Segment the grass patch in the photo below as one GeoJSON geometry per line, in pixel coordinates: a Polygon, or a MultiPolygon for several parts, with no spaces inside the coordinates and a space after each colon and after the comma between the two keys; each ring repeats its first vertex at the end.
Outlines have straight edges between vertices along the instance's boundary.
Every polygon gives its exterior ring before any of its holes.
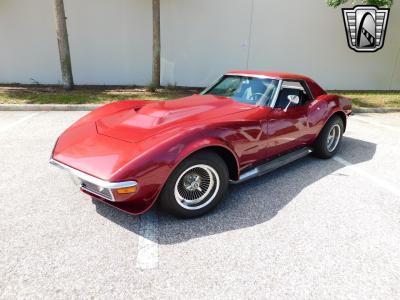
{"type": "Polygon", "coordinates": [[[349,98],[353,99],[353,106],[356,107],[400,107],[400,91],[331,91],[331,93],[336,94],[342,95],[349,98]]]}
{"type": "MultiPolygon", "coordinates": [[[[0,104],[102,104],[114,101],[129,99],[146,100],[167,100],[179,98],[191,95],[195,93],[199,93],[200,89],[187,88],[189,89],[171,87],[152,90],[146,88],[126,87],[94,86],[78,86],[72,91],[65,91],[61,88],[57,86],[25,85],[18,85],[12,86],[0,85],[0,104]]],[[[336,91],[329,92],[352,98],[354,107],[400,107],[400,91],[336,91]]]]}
{"type": "Polygon", "coordinates": [[[179,98],[200,92],[195,89],[158,89],[153,91],[149,91],[145,88],[111,87],[77,87],[71,91],[64,91],[61,87],[47,86],[0,86],[0,104],[99,104],[108,103],[114,101],[130,99],[143,100],[167,100],[179,98]]]}

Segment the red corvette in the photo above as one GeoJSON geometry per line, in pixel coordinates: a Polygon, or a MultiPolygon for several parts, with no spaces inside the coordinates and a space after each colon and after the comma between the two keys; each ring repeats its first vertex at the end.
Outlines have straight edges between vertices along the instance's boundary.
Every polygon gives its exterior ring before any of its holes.
{"type": "Polygon", "coordinates": [[[124,101],[108,104],[84,116],[64,132],[57,140],[50,162],[68,171],[78,178],[82,192],[124,211],[134,214],[143,214],[158,200],[164,209],[179,217],[197,217],[207,212],[220,202],[228,188],[229,183],[238,183],[262,175],[311,153],[321,158],[330,158],[337,152],[346,126],[347,117],[351,114],[351,100],[342,97],[328,94],[310,78],[298,75],[247,71],[232,71],[223,76],[201,94],[171,101],[124,101]]]}

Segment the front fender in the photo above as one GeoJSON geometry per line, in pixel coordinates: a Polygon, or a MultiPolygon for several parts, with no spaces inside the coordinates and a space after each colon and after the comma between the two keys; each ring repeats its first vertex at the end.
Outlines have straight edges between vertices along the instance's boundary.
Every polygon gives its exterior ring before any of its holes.
{"type": "Polygon", "coordinates": [[[187,129],[177,128],[172,132],[162,133],[139,143],[135,147],[142,149],[144,151],[137,151],[141,154],[132,159],[133,160],[113,176],[112,181],[126,180],[129,178],[138,182],[139,188],[139,192],[132,197],[121,199],[120,203],[112,204],[117,207],[129,207],[129,209],[123,208],[124,210],[134,214],[140,214],[150,209],[157,199],[170,175],[181,162],[192,154],[203,149],[210,147],[220,147],[230,152],[235,158],[237,164],[239,162],[235,153],[228,143],[219,136],[220,130],[214,131],[199,127],[187,129]]]}
{"type": "Polygon", "coordinates": [[[222,148],[230,152],[230,153],[235,159],[237,165],[237,169],[239,169],[239,165],[237,156],[230,144],[223,140],[219,138],[213,137],[204,137],[204,138],[196,140],[189,144],[184,147],[177,157],[174,164],[175,166],[174,168],[180,164],[180,163],[191,155],[199,151],[204,150],[208,148],[222,148]]]}

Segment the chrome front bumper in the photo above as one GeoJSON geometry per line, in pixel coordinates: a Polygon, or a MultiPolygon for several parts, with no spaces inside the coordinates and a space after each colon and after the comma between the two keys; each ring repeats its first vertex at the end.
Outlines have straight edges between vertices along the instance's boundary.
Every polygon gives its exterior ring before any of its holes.
{"type": "Polygon", "coordinates": [[[49,163],[60,168],[69,173],[75,178],[79,180],[80,187],[84,190],[90,193],[107,200],[115,202],[115,198],[112,190],[133,187],[137,186],[137,182],[133,181],[117,182],[111,182],[105,181],[82,172],[68,166],[53,159],[50,159],[49,163]]]}

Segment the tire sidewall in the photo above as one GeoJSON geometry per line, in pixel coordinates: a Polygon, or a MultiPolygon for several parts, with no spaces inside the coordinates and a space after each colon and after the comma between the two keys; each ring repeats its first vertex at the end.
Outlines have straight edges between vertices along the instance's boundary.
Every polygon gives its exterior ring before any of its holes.
{"type": "Polygon", "coordinates": [[[340,148],[344,131],[344,126],[343,122],[341,118],[337,116],[333,116],[327,123],[324,127],[320,135],[317,140],[315,147],[316,155],[322,158],[330,158],[336,154],[340,148]],[[340,129],[340,134],[339,141],[336,147],[333,151],[329,151],[328,149],[327,140],[329,133],[334,125],[339,125],[340,129]]]}
{"type": "Polygon", "coordinates": [[[224,161],[217,155],[211,152],[203,152],[189,157],[179,164],[169,177],[162,191],[160,202],[163,209],[178,217],[185,218],[189,218],[198,217],[209,211],[217,205],[224,197],[228,187],[229,181],[229,175],[227,167],[224,161]],[[213,200],[202,208],[192,210],[184,208],[178,203],[174,193],[175,185],[180,175],[192,166],[201,164],[207,165],[213,168],[219,176],[220,184],[219,189],[213,200]]]}

